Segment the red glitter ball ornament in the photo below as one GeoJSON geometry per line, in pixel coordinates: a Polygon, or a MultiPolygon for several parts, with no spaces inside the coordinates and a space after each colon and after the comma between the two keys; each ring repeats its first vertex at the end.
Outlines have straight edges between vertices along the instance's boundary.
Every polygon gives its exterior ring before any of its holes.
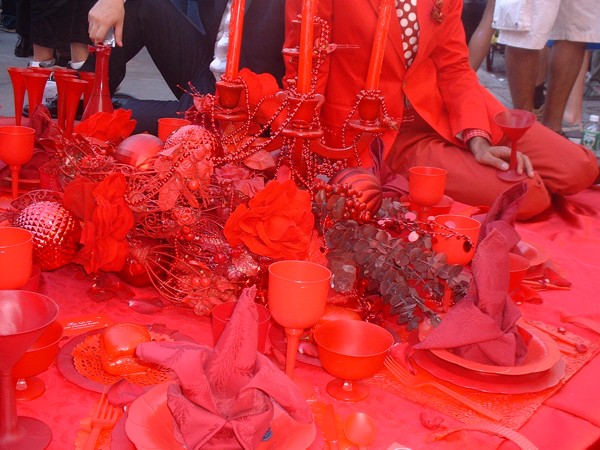
{"type": "Polygon", "coordinates": [[[78,250],[81,233],[81,226],[79,222],[71,213],[58,203],[49,201],[34,202],[22,210],[16,218],[14,225],[27,230],[33,234],[33,254],[34,262],[43,270],[55,270],[71,262],[78,250]]]}
{"type": "Polygon", "coordinates": [[[144,162],[149,158],[155,155],[163,149],[163,143],[158,137],[148,134],[135,134],[124,139],[117,147],[113,155],[117,162],[134,166],[144,166],[144,162]]]}

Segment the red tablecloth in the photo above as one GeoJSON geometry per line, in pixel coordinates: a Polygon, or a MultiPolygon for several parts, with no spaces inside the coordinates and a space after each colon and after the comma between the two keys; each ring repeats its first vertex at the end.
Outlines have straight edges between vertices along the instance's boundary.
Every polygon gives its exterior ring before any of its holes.
{"type": "MultiPolygon", "coordinates": [[[[535,221],[518,224],[517,228],[523,240],[541,247],[550,255],[555,266],[573,284],[570,290],[550,290],[541,292],[543,304],[524,303],[520,307],[524,315],[568,330],[596,342],[600,336],[582,327],[561,322],[561,314],[582,315],[600,320],[600,275],[600,189],[594,187],[580,194],[559,202],[554,209],[535,221]]],[[[600,438],[600,391],[597,387],[597,375],[600,371],[600,358],[595,357],[577,372],[564,386],[545,401],[519,431],[541,449],[585,449],[600,438]]],[[[453,428],[461,425],[458,421],[421,404],[412,402],[371,384],[371,395],[366,401],[355,404],[332,401],[341,420],[353,411],[365,411],[375,418],[378,428],[377,438],[370,448],[386,450],[394,441],[414,449],[487,448],[515,448],[514,444],[477,431],[462,431],[451,435],[444,440],[432,442],[433,438],[439,431],[427,429],[419,419],[421,413],[443,417],[443,427],[453,428]]],[[[115,298],[102,302],[94,302],[85,293],[91,283],[78,266],[69,266],[54,272],[45,272],[41,291],[60,303],[60,319],[103,313],[116,322],[133,322],[145,324],[160,324],[189,336],[203,344],[212,345],[209,317],[200,317],[183,308],[171,307],[152,315],[141,314],[130,308],[126,299],[115,298]]],[[[59,450],[73,448],[80,422],[98,401],[99,394],[81,388],[66,380],[54,365],[40,377],[47,383],[47,391],[41,398],[18,404],[18,414],[36,416],[52,426],[53,438],[49,448],[59,450]]],[[[325,401],[330,401],[324,387],[331,377],[320,368],[299,362],[296,371],[296,378],[314,383],[315,394],[325,401]]],[[[136,297],[158,296],[152,289],[136,290],[136,297]]],[[[322,436],[319,432],[312,448],[326,448],[322,436]]]]}

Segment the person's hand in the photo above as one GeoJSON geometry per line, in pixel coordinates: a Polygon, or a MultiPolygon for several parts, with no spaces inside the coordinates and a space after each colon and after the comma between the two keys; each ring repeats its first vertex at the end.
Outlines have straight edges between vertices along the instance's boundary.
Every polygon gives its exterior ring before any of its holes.
{"type": "MultiPolygon", "coordinates": [[[[502,146],[492,146],[485,138],[479,137],[473,137],[469,142],[469,147],[477,162],[484,165],[488,165],[496,168],[500,170],[508,171],[511,151],[510,147],[502,146]]],[[[526,174],[529,178],[533,178],[534,172],[532,164],[528,156],[520,152],[517,152],[517,166],[516,170],[518,174],[526,174]]]]}
{"type": "Polygon", "coordinates": [[[98,0],[94,6],[90,10],[88,14],[88,19],[89,25],[88,30],[90,39],[96,44],[103,42],[108,31],[114,27],[116,45],[122,47],[122,42],[123,26],[125,13],[123,0],[98,0]]]}

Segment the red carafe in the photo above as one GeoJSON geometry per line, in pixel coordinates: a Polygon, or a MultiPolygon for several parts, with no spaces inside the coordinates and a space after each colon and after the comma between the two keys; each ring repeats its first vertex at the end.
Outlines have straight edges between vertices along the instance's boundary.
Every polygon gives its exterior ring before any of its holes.
{"type": "Polygon", "coordinates": [[[90,51],[96,54],[95,78],[91,96],[85,108],[81,119],[82,121],[94,114],[98,112],[106,112],[111,113],[113,109],[109,88],[108,79],[108,70],[109,58],[112,47],[106,45],[100,44],[95,47],[90,47],[90,51]]]}

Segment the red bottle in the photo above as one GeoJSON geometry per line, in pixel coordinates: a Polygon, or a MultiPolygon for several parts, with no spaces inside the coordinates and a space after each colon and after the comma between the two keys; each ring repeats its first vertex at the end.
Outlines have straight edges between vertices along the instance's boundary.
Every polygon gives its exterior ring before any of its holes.
{"type": "Polygon", "coordinates": [[[81,119],[82,121],[94,114],[98,112],[106,112],[111,113],[113,110],[112,102],[109,90],[108,77],[108,70],[109,58],[112,47],[108,45],[99,44],[95,47],[90,47],[90,52],[96,53],[96,60],[94,84],[90,98],[85,108],[81,119]]]}

